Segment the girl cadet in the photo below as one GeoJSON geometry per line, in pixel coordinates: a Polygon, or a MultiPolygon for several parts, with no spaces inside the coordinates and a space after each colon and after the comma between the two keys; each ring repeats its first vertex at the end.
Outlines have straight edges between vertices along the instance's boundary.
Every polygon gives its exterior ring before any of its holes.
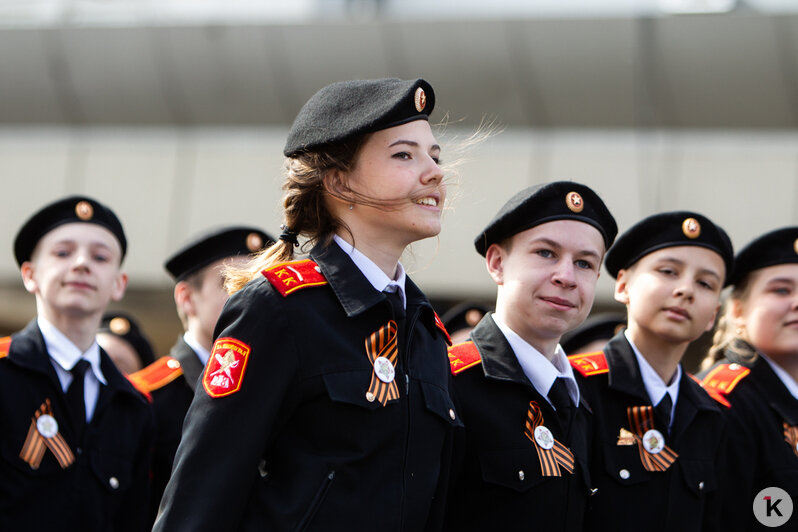
{"type": "Polygon", "coordinates": [[[438,234],[446,190],[439,161],[440,148],[427,121],[436,100],[431,86],[424,80],[381,79],[335,83],[320,90],[301,109],[291,129],[284,152],[288,158],[284,201],[285,225],[279,241],[256,259],[249,269],[229,273],[228,286],[234,291],[217,324],[215,343],[187,418],[172,474],[155,526],[156,531],[281,530],[349,530],[420,531],[439,529],[445,497],[453,429],[461,423],[450,398],[446,332],[421,290],[407,277],[399,259],[408,244],[438,234]],[[291,260],[300,235],[314,245],[307,259],[291,260]]]}
{"type": "Polygon", "coordinates": [[[774,518],[770,526],[779,525],[778,517],[789,518],[785,501],[779,502],[776,493],[758,494],[765,488],[776,487],[787,492],[794,502],[798,496],[798,227],[788,227],[765,234],[752,242],[737,255],[729,282],[733,289],[725,304],[725,311],[718,323],[713,345],[704,366],[715,364],[701,382],[710,393],[726,406],[723,410],[728,422],[729,435],[720,486],[725,505],[722,520],[726,530],[766,529],[757,522],[757,504],[761,516],[774,518]]]}
{"type": "Polygon", "coordinates": [[[667,212],[647,217],[622,234],[607,254],[605,264],[610,274],[616,278],[615,299],[627,307],[628,327],[611,339],[601,352],[568,357],[582,376],[586,398],[593,410],[595,451],[591,474],[596,490],[589,519],[595,530],[697,531],[710,529],[714,522],[713,494],[717,486],[715,466],[724,426],[719,407],[681,367],[681,360],[689,344],[713,326],[722,288],[733,259],[732,245],[726,233],[702,215],[689,212],[667,212]]]}

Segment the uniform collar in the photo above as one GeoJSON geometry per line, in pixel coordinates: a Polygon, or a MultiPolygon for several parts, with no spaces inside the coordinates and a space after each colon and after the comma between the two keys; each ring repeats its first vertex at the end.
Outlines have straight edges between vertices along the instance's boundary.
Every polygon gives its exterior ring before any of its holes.
{"type": "Polygon", "coordinates": [[[351,244],[346,241],[338,235],[334,235],[333,239],[338,245],[350,258],[355,265],[378,292],[398,292],[404,306],[406,307],[406,298],[405,289],[406,273],[401,263],[398,263],[394,280],[388,276],[370,259],[351,244]]]}
{"type": "Polygon", "coordinates": [[[200,345],[189,331],[186,331],[182,338],[185,343],[192,349],[203,366],[205,366],[210,356],[210,352],[200,345]]]}
{"type": "Polygon", "coordinates": [[[183,337],[179,337],[177,342],[171,349],[169,355],[176,359],[179,363],[185,380],[192,392],[204,369],[204,367],[195,351],[186,343],[183,337]]]}
{"type": "Polygon", "coordinates": [[[654,369],[636,346],[629,336],[628,329],[624,331],[624,335],[634,353],[636,361],[640,370],[640,375],[652,405],[657,405],[664,397],[667,392],[672,402],[672,406],[669,419],[673,419],[673,415],[676,408],[679,392],[679,385],[682,375],[681,363],[677,366],[677,370],[671,383],[667,384],[654,369]]]}
{"type": "Polygon", "coordinates": [[[632,347],[626,338],[623,332],[620,332],[605,345],[604,352],[609,369],[608,386],[612,389],[637,397],[643,404],[647,404],[650,400],[642,379],[637,361],[632,347]]]}
{"type": "Polygon", "coordinates": [[[784,384],[775,371],[772,364],[759,353],[757,359],[749,366],[751,370],[751,375],[749,378],[754,386],[758,388],[761,395],[785,422],[786,421],[791,425],[798,425],[798,403],[784,384]]]}
{"type": "Polygon", "coordinates": [[[492,317],[492,313],[487,313],[471,332],[470,336],[480,352],[481,362],[485,376],[497,380],[510,381],[535,387],[526,375],[514,353],[510,344],[492,317]]]}
{"type": "Polygon", "coordinates": [[[768,357],[761,353],[759,355],[768,365],[794,399],[798,400],[798,382],[795,381],[789,373],[776,363],[770,360],[768,357]]]}
{"type": "Polygon", "coordinates": [[[96,340],[92,344],[85,352],[81,352],[79,348],[51,323],[43,317],[37,316],[37,324],[42,334],[47,351],[51,359],[64,370],[69,373],[81,358],[86,360],[90,363],[93,375],[103,384],[108,385],[102,371],[100,363],[100,350],[96,340]]]}
{"type": "Polygon", "coordinates": [[[541,353],[517,334],[495,314],[490,314],[492,319],[511,347],[524,373],[539,394],[547,398],[551,387],[558,377],[565,379],[569,396],[575,405],[579,405],[579,391],[574,377],[573,370],[563,350],[558,344],[551,362],[541,353]]]}

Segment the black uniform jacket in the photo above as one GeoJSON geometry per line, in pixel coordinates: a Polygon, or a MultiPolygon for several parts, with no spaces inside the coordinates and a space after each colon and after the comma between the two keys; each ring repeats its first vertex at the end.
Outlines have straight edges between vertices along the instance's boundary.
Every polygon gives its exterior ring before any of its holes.
{"type": "Polygon", "coordinates": [[[739,363],[750,368],[750,373],[737,383],[730,393],[725,396],[732,408],[722,408],[728,423],[729,437],[725,446],[724,466],[721,472],[721,491],[724,508],[722,517],[724,530],[777,530],[760,525],[751,510],[754,499],[761,490],[768,487],[777,487],[786,491],[792,498],[794,505],[793,515],[783,528],[792,530],[788,524],[798,523],[798,451],[785,440],[785,422],[790,426],[798,426],[798,400],[793,397],[766,361],[758,356],[753,363],[746,363],[729,354],[729,358],[718,363],[739,363]]]}
{"type": "Polygon", "coordinates": [[[283,297],[265,277],[254,280],[229,299],[217,325],[217,336],[234,339],[252,348],[237,392],[213,399],[200,384],[186,419],[171,479],[164,495],[155,529],[161,532],[239,530],[284,531],[315,530],[354,531],[419,531],[440,529],[450,464],[454,427],[460,423],[449,394],[450,375],[446,353],[446,336],[426,298],[411,281],[407,280],[407,342],[401,347],[395,376],[400,398],[385,405],[365,399],[374,371],[366,351],[365,340],[393,317],[392,307],[384,294],[377,292],[338,245],[317,246],[310,254],[329,284],[301,288],[283,297]]]}
{"type": "Polygon", "coordinates": [[[83,532],[135,531],[146,530],[149,490],[150,457],[153,433],[152,411],[147,401],[119,372],[101,349],[101,368],[108,384],[101,387],[93,419],[85,427],[83,441],[76,442],[72,420],[60,382],[49,358],[41,333],[34,319],[24,330],[13,335],[8,355],[0,361],[0,531],[74,530],[83,532]],[[48,400],[61,437],[75,457],[75,462],[64,469],[48,447],[36,470],[19,456],[26,442],[35,412],[48,400]]]}
{"type": "Polygon", "coordinates": [[[719,406],[686,372],[682,372],[678,397],[669,436],[662,427],[654,426],[664,435],[666,445],[679,455],[666,471],[648,471],[644,468],[638,445],[627,438],[618,439],[622,428],[631,432],[626,408],[634,406],[652,406],[632,348],[622,331],[603,348],[610,372],[584,377],[579,376],[594,414],[594,459],[591,469],[591,477],[598,490],[592,501],[590,519],[593,530],[634,531],[673,531],[684,532],[715,529],[717,522],[715,498],[717,491],[717,456],[725,431],[719,406]]]}
{"type": "Polygon", "coordinates": [[[153,458],[153,491],[151,516],[154,521],[162,494],[170,477],[173,462],[181,437],[183,421],[194,396],[194,390],[203,370],[203,365],[196,353],[181,337],[168,354],[179,362],[182,375],[160,388],[151,391],[155,417],[156,437],[153,458]]]}
{"type": "Polygon", "coordinates": [[[544,396],[538,393],[526,376],[506,338],[488,313],[471,333],[471,339],[478,348],[482,362],[454,376],[455,399],[465,426],[463,438],[457,437],[458,458],[456,462],[446,520],[446,530],[488,531],[493,530],[582,530],[590,492],[590,481],[588,475],[588,456],[590,448],[591,413],[583,400],[574,414],[567,434],[556,413],[544,396]],[[555,439],[567,446],[574,455],[576,465],[573,474],[561,469],[561,476],[544,476],[535,445],[525,434],[525,425],[530,401],[535,401],[543,413],[543,425],[551,430],[555,439]]]}

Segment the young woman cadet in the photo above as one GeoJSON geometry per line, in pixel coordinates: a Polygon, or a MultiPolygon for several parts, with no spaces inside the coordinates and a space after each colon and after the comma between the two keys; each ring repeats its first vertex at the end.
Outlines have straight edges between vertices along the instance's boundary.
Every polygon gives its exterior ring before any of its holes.
{"type": "MultiPolygon", "coordinates": [[[[706,367],[715,364],[703,379],[703,385],[723,404],[729,432],[720,485],[724,509],[722,516],[724,530],[769,530],[757,521],[754,509],[760,503],[764,515],[787,517],[786,502],[779,505],[776,494],[758,494],[765,488],[776,487],[787,492],[794,502],[798,496],[798,227],[787,227],[766,234],[756,239],[738,253],[729,283],[733,289],[725,304],[725,311],[717,326],[713,345],[705,363],[706,367]],[[771,496],[769,513],[766,496],[771,496]]],[[[798,519],[794,514],[789,521],[794,524],[798,519]]]]}
{"type": "Polygon", "coordinates": [[[234,291],[217,324],[215,343],[185,423],[183,437],[155,527],[156,531],[281,530],[347,530],[421,531],[438,529],[446,493],[452,433],[460,422],[449,395],[449,373],[446,352],[448,335],[421,290],[407,277],[398,259],[411,242],[438,235],[446,190],[439,162],[440,149],[427,120],[436,100],[432,88],[425,80],[382,79],[336,83],[320,90],[303,106],[292,127],[283,153],[288,157],[284,202],[285,225],[280,241],[257,258],[249,269],[229,272],[228,285],[234,291]],[[313,246],[308,259],[291,260],[300,236],[313,246]]]}

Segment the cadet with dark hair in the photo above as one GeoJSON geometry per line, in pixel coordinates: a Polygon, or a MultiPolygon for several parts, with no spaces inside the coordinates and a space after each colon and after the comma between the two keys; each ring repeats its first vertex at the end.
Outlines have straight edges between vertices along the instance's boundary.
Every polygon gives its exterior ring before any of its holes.
{"type": "Polygon", "coordinates": [[[476,250],[485,257],[487,269],[498,288],[495,313],[488,313],[471,332],[470,341],[452,346],[449,354],[456,398],[465,427],[461,456],[457,459],[447,517],[447,531],[515,530],[582,531],[591,488],[589,466],[591,420],[588,406],[582,399],[571,367],[558,341],[565,332],[581,323],[590,311],[604,253],[614,240],[618,227],[606,206],[591,188],[577,183],[563,181],[527,188],[509,200],[475,241],[476,250]]]}
{"type": "MultiPolygon", "coordinates": [[[[784,490],[794,501],[798,501],[798,227],[785,227],[758,237],[738,253],[729,282],[733,289],[725,304],[725,311],[718,323],[712,348],[706,362],[711,367],[701,383],[723,406],[729,433],[719,487],[724,506],[720,530],[770,530],[757,521],[751,505],[763,505],[763,515],[767,516],[765,497],[772,494],[758,495],[762,489],[776,487],[784,490]]],[[[772,517],[786,516],[786,505],[783,501],[780,508],[774,495],[772,517]]],[[[795,506],[790,523],[798,520],[795,506]]]]}
{"type": "Polygon", "coordinates": [[[446,492],[453,428],[460,423],[450,398],[445,330],[421,290],[406,276],[399,259],[409,243],[439,234],[446,191],[439,162],[440,150],[427,119],[436,101],[431,86],[424,80],[379,79],[336,83],[320,90],[301,109],[292,127],[283,153],[288,157],[283,199],[285,223],[279,242],[255,259],[249,268],[229,273],[228,284],[234,292],[217,323],[215,343],[187,418],[175,465],[155,527],[155,531],[282,530],[382,530],[414,532],[439,529],[446,492]],[[293,259],[300,238],[312,248],[309,258],[293,259]]]}
{"type": "Polygon", "coordinates": [[[36,297],[37,317],[23,330],[0,341],[0,530],[6,531],[41,530],[65,530],[86,532],[139,531],[147,529],[150,453],[152,442],[152,412],[146,399],[124,377],[94,339],[108,303],[122,299],[128,280],[121,268],[127,245],[122,225],[110,209],[91,198],[71,196],[44,207],[27,220],[16,236],[14,250],[26,290],[36,297]]]}

